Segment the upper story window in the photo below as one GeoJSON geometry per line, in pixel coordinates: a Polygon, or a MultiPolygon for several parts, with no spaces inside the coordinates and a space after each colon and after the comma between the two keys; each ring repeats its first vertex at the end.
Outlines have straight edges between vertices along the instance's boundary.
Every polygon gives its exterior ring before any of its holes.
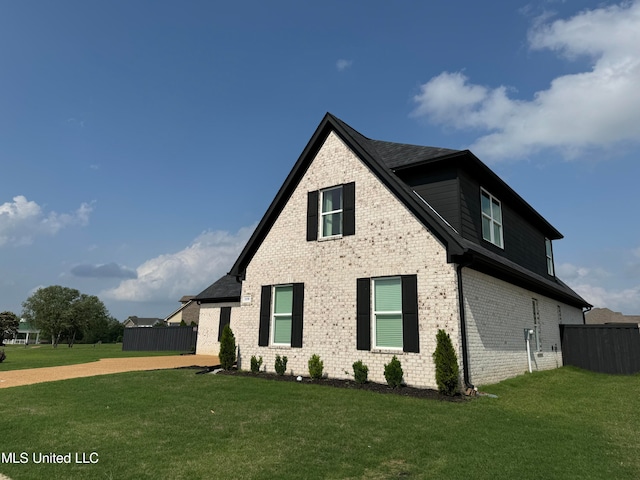
{"type": "Polygon", "coordinates": [[[501,248],[503,248],[503,224],[502,217],[501,202],[483,189],[482,188],[481,193],[482,225],[482,235],[484,240],[488,241],[501,248]]]}
{"type": "Polygon", "coordinates": [[[343,190],[342,186],[332,188],[321,191],[321,217],[320,222],[321,234],[321,238],[342,235],[343,201],[343,190]]]}
{"type": "Polygon", "coordinates": [[[550,239],[546,238],[545,239],[545,248],[546,254],[547,270],[549,275],[554,276],[554,268],[553,257],[552,244],[550,239]]]}
{"type": "Polygon", "coordinates": [[[309,191],[307,195],[307,226],[306,237],[307,241],[314,241],[327,238],[340,238],[355,235],[355,182],[352,182],[319,190],[309,191]]]}

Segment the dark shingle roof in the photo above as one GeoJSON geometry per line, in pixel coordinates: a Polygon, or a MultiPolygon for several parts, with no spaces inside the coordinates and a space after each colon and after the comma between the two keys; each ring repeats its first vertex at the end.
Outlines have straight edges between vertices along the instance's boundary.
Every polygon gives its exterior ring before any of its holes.
{"type": "Polygon", "coordinates": [[[436,147],[421,146],[389,142],[374,140],[370,140],[371,145],[375,148],[380,158],[388,168],[393,169],[420,163],[458,153],[462,151],[436,147]]]}
{"type": "Polygon", "coordinates": [[[143,318],[134,316],[130,316],[127,320],[131,320],[135,325],[140,326],[152,326],[158,323],[162,323],[163,321],[162,319],[158,318],[143,318]]]}
{"type": "Polygon", "coordinates": [[[230,302],[240,300],[241,290],[241,284],[234,275],[225,275],[194,297],[194,300],[203,303],[230,302]]]}

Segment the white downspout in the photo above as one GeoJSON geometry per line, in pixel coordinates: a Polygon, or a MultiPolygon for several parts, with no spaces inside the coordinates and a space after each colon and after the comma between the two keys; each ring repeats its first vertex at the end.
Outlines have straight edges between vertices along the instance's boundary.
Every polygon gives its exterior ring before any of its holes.
{"type": "Polygon", "coordinates": [[[534,333],[533,330],[529,329],[525,329],[524,332],[526,342],[527,352],[527,356],[529,373],[532,373],[531,355],[530,344],[530,338],[533,333],[534,333]]]}

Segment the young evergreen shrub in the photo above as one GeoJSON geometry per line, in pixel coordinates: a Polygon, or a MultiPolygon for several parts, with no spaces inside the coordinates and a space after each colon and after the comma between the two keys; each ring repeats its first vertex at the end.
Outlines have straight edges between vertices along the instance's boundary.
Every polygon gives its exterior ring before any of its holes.
{"type": "Polygon", "coordinates": [[[219,360],[220,358],[221,366],[224,370],[230,370],[236,361],[236,348],[235,337],[228,323],[224,328],[221,336],[220,343],[219,360]]]}
{"type": "Polygon", "coordinates": [[[433,355],[436,368],[436,382],[440,393],[449,396],[453,396],[459,392],[459,369],[457,357],[449,335],[444,330],[440,329],[437,333],[436,337],[437,343],[436,349],[433,355]]]}
{"type": "Polygon", "coordinates": [[[323,362],[318,355],[314,354],[308,361],[308,365],[310,377],[314,379],[318,379],[322,378],[323,372],[323,362]]]}
{"type": "Polygon", "coordinates": [[[258,360],[255,356],[252,356],[250,362],[251,367],[251,372],[255,374],[259,373],[261,367],[263,362],[263,359],[261,355],[258,360]]]}
{"type": "Polygon", "coordinates": [[[286,370],[287,362],[288,360],[286,356],[281,357],[278,355],[276,355],[275,362],[275,369],[277,373],[277,374],[281,376],[285,374],[286,370]]]}
{"type": "Polygon", "coordinates": [[[368,379],[368,367],[360,359],[353,364],[354,378],[357,383],[362,384],[367,383],[368,379]]]}
{"type": "Polygon", "coordinates": [[[403,375],[403,371],[400,362],[394,354],[392,359],[389,364],[385,364],[384,368],[384,372],[385,378],[387,382],[390,387],[394,388],[398,387],[402,385],[403,375]]]}

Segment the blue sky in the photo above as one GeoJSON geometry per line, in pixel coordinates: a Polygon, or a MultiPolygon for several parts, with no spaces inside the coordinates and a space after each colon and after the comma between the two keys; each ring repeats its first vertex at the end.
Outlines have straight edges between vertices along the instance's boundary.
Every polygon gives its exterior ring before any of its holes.
{"type": "Polygon", "coordinates": [[[594,305],[640,315],[640,225],[638,221],[640,125],[640,1],[620,3],[594,1],[470,2],[365,2],[53,1],[2,2],[0,6],[0,310],[21,311],[21,303],[38,287],[59,284],[99,296],[119,321],[130,315],[164,317],[179,306],[179,297],[200,292],[229,268],[327,110],[372,139],[472,150],[566,236],[554,244],[557,274],[594,305]]]}

